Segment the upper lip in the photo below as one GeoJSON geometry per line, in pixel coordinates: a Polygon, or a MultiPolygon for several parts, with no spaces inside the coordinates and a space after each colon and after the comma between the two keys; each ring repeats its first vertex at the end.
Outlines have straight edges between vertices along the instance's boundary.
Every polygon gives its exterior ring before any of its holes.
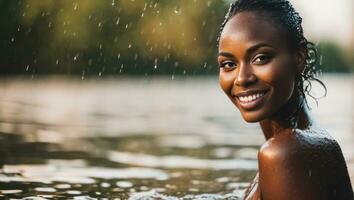
{"type": "Polygon", "coordinates": [[[269,90],[265,89],[259,89],[255,90],[248,90],[240,92],[235,93],[233,96],[238,97],[240,97],[252,95],[260,93],[265,93],[269,90]]]}

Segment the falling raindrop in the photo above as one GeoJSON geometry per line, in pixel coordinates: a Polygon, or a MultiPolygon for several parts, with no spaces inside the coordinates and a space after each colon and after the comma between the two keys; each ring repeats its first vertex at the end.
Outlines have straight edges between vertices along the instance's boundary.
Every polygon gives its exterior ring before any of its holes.
{"type": "Polygon", "coordinates": [[[211,1],[208,1],[207,3],[207,7],[210,7],[211,5],[211,1]]]}
{"type": "Polygon", "coordinates": [[[98,75],[101,76],[102,76],[102,72],[99,72],[98,75]]]}
{"type": "Polygon", "coordinates": [[[116,25],[119,25],[120,21],[120,17],[118,17],[118,19],[116,21],[116,25]]]}
{"type": "Polygon", "coordinates": [[[174,13],[176,14],[180,14],[180,12],[181,10],[179,5],[178,4],[175,8],[174,13]]]}
{"type": "Polygon", "coordinates": [[[30,66],[28,64],[26,67],[26,71],[28,71],[30,66]]]}
{"type": "Polygon", "coordinates": [[[124,67],[124,64],[121,64],[120,68],[119,73],[121,73],[124,67]]]}
{"type": "Polygon", "coordinates": [[[11,42],[14,42],[15,40],[15,38],[13,36],[11,39],[11,42]]]}
{"type": "Polygon", "coordinates": [[[159,59],[155,58],[154,63],[154,69],[155,71],[158,67],[158,60],[159,59]]]}
{"type": "Polygon", "coordinates": [[[174,67],[178,67],[179,66],[179,62],[176,61],[174,64],[174,67]]]}
{"type": "Polygon", "coordinates": [[[172,74],[171,79],[172,80],[176,79],[175,78],[174,74],[172,74]]]}
{"type": "Polygon", "coordinates": [[[59,64],[59,60],[57,58],[56,63],[57,66],[59,64]]]}
{"type": "Polygon", "coordinates": [[[128,46],[129,50],[132,46],[130,43],[128,46]]]}
{"type": "Polygon", "coordinates": [[[115,0],[112,0],[112,6],[115,6],[115,0]]]}
{"type": "Polygon", "coordinates": [[[84,80],[85,76],[85,71],[82,71],[81,81],[82,80],[84,80]]]}
{"type": "Polygon", "coordinates": [[[74,10],[78,10],[78,3],[75,3],[74,6],[74,10]]]}

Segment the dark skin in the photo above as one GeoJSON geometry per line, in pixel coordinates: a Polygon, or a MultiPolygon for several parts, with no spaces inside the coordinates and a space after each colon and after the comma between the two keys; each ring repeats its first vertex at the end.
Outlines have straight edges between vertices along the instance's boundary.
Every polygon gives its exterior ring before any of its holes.
{"type": "Polygon", "coordinates": [[[290,47],[287,34],[281,26],[276,24],[264,13],[248,12],[244,11],[231,18],[223,29],[220,40],[218,62],[220,66],[219,82],[222,88],[226,94],[240,111],[246,122],[259,122],[267,142],[261,146],[258,154],[259,170],[259,177],[255,181],[254,187],[250,189],[250,194],[244,199],[263,200],[328,200],[338,199],[345,200],[353,200],[353,192],[345,162],[340,148],[336,141],[329,136],[326,132],[315,125],[305,106],[298,113],[297,129],[291,128],[290,122],[281,117],[293,106],[290,101],[298,95],[295,88],[296,80],[296,75],[303,71],[306,59],[306,48],[295,49],[290,47]]]}

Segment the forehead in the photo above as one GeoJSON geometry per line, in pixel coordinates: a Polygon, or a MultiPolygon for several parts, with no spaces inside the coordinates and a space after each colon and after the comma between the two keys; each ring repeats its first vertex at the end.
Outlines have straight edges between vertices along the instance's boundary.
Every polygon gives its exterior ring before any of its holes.
{"type": "Polygon", "coordinates": [[[258,13],[255,11],[251,12],[241,12],[232,17],[226,24],[221,34],[219,48],[223,48],[229,46],[234,46],[235,44],[239,46],[246,45],[250,45],[258,43],[265,43],[279,48],[283,47],[286,43],[286,37],[285,32],[280,25],[276,25],[267,14],[258,13]]]}

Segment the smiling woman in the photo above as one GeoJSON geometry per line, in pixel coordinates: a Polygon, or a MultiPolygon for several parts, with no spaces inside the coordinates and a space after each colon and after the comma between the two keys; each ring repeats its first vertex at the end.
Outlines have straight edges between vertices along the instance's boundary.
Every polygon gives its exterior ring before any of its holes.
{"type": "Polygon", "coordinates": [[[224,22],[219,40],[219,53],[218,60],[220,67],[220,84],[225,93],[240,111],[245,121],[250,122],[259,122],[267,140],[258,153],[259,172],[245,194],[245,199],[282,200],[286,199],[303,200],[331,200],[335,199],[348,200],[353,199],[353,192],[350,182],[345,161],[338,143],[324,130],[316,126],[309,113],[305,94],[309,93],[312,80],[323,83],[314,77],[317,71],[316,64],[316,49],[304,38],[301,24],[302,19],[287,0],[239,0],[232,4],[224,22]]]}

